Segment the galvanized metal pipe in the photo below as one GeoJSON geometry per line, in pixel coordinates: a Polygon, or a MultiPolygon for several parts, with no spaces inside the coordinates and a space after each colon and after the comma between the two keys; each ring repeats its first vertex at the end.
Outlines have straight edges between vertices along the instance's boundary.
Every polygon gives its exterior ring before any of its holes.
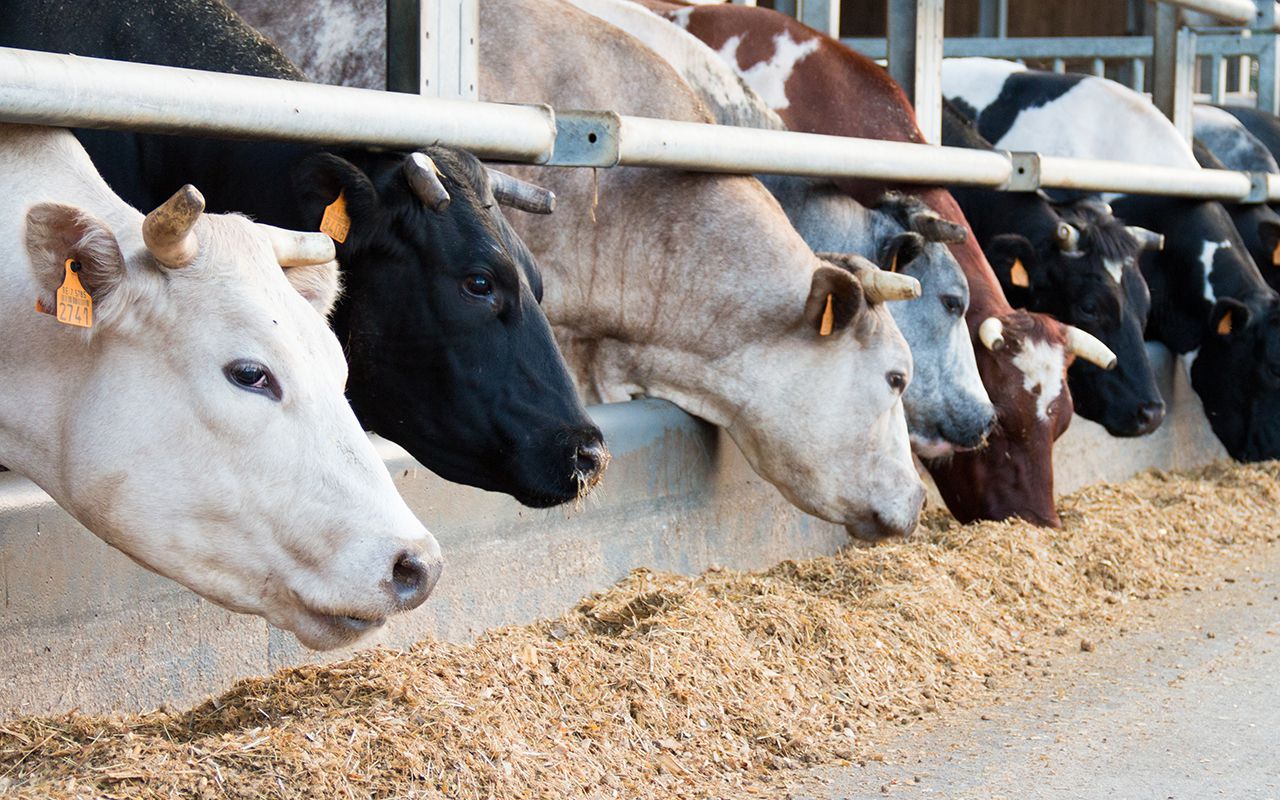
{"type": "Polygon", "coordinates": [[[1194,197],[1209,200],[1244,201],[1251,193],[1251,180],[1247,173],[1221,170],[1179,168],[1124,162],[1065,158],[1041,155],[1039,159],[1040,187],[1116,193],[1151,194],[1184,197],[1194,197]]]}
{"type": "Polygon", "coordinates": [[[744,173],[774,173],[821,177],[847,176],[892,181],[1000,187],[1009,180],[1012,165],[1004,154],[988,151],[780,131],[739,128],[626,116],[620,119],[619,165],[663,167],[713,172],[744,173]]]}
{"type": "Polygon", "coordinates": [[[474,102],[171,68],[73,56],[0,48],[0,121],[47,125],[298,141],[328,144],[360,144],[410,148],[442,143],[462,145],[484,157],[541,163],[550,157],[555,141],[554,115],[549,108],[474,102]]]}
{"type": "Polygon", "coordinates": [[[1193,11],[1197,11],[1211,15],[1222,21],[1242,25],[1246,25],[1253,22],[1257,15],[1257,8],[1252,0],[1159,0],[1159,2],[1193,11]]]}

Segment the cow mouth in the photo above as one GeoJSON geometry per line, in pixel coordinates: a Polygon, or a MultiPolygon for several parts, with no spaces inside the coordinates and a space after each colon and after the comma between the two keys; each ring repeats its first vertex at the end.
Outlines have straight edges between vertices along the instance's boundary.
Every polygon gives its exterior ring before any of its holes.
{"type": "Polygon", "coordinates": [[[367,616],[345,613],[335,613],[314,608],[300,602],[301,610],[313,626],[323,631],[326,636],[338,640],[351,640],[380,627],[386,623],[386,617],[377,615],[367,616]]]}
{"type": "Polygon", "coordinates": [[[910,440],[913,452],[922,460],[931,460],[949,457],[961,449],[955,444],[944,439],[911,435],[910,440]]]}

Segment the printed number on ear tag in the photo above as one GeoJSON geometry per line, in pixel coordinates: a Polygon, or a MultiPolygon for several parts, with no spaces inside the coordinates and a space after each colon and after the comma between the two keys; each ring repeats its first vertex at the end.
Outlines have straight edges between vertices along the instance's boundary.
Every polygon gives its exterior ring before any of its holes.
{"type": "Polygon", "coordinates": [[[74,326],[88,328],[92,326],[93,316],[92,299],[88,291],[84,289],[78,275],[80,264],[72,259],[67,259],[64,264],[64,281],[57,291],[56,318],[61,323],[74,326]]]}
{"type": "Polygon", "coordinates": [[[320,232],[324,233],[338,243],[344,243],[348,237],[351,221],[346,209],[345,192],[340,192],[337,198],[325,208],[320,227],[320,232]]]}
{"type": "Polygon", "coordinates": [[[825,308],[821,320],[819,334],[821,336],[828,336],[832,333],[834,321],[833,310],[833,296],[828,294],[826,300],[825,308]]]}

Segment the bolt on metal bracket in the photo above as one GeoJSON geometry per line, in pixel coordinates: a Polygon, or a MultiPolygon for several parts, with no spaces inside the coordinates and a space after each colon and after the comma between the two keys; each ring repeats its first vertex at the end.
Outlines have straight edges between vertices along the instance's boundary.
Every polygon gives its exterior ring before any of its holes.
{"type": "Polygon", "coordinates": [[[621,118],[617,113],[596,111],[555,111],[556,134],[553,153],[546,164],[556,166],[595,167],[612,167],[618,165],[620,158],[620,136],[621,118]]]}
{"type": "Polygon", "coordinates": [[[1039,189],[1041,177],[1040,164],[1040,154],[1033,152],[1005,152],[1011,163],[1012,167],[1009,180],[1003,188],[1010,191],[1031,192],[1039,189]]]}
{"type": "Polygon", "coordinates": [[[1258,204],[1268,202],[1269,196],[1269,173],[1263,172],[1250,172],[1250,189],[1249,193],[1241,202],[1247,204],[1258,204]]]}

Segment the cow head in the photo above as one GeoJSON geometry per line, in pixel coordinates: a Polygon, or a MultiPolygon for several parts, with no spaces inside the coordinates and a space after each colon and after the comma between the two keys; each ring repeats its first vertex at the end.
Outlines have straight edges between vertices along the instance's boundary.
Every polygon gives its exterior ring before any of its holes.
{"type": "Polygon", "coordinates": [[[342,395],[347,364],[323,317],[338,290],[332,246],[320,234],[295,234],[255,224],[239,216],[205,216],[200,194],[188,186],[145,218],[131,210],[112,210],[112,225],[83,208],[55,203],[36,204],[26,214],[26,243],[40,307],[52,310],[67,270],[73,270],[93,299],[93,326],[81,335],[47,316],[34,322],[45,379],[30,384],[31,392],[43,392],[40,446],[13,462],[93,532],[141,564],[234,611],[259,614],[315,649],[341,645],[425,600],[442,568],[438,545],[398,496],[390,476],[342,395]]]}
{"type": "Polygon", "coordinates": [[[1238,300],[1223,298],[1216,301],[1211,309],[1201,348],[1189,355],[1191,383],[1204,403],[1205,412],[1215,433],[1233,457],[1243,461],[1258,461],[1276,458],[1280,453],[1280,417],[1275,414],[1280,398],[1280,299],[1273,297],[1265,301],[1247,304],[1238,300]]]}
{"type": "Polygon", "coordinates": [[[915,373],[903,399],[913,448],[921,458],[940,458],[956,450],[981,446],[995,421],[995,413],[980,379],[965,317],[969,302],[969,285],[947,244],[964,241],[968,233],[964,227],[946,221],[916,197],[893,192],[884,194],[876,208],[889,219],[877,221],[876,228],[893,227],[878,234],[880,268],[912,277],[919,281],[923,295],[915,302],[890,304],[891,313],[910,345],[915,373]]]}
{"type": "Polygon", "coordinates": [[[1067,373],[1076,413],[1103,425],[1112,436],[1141,436],[1154,430],[1163,420],[1165,407],[1142,339],[1151,305],[1149,290],[1136,262],[1143,247],[1158,247],[1160,237],[1142,229],[1126,228],[1103,203],[1085,202],[1063,208],[1059,216],[1042,203],[1041,230],[1033,241],[1019,234],[1000,234],[987,243],[986,255],[1012,305],[1047,314],[1096,336],[1117,356],[1111,368],[1078,358],[1067,373]]]}
{"type": "Polygon", "coordinates": [[[958,453],[947,459],[925,461],[950,511],[962,522],[1019,517],[1037,524],[1056,527],[1061,524],[1053,502],[1052,445],[1069,426],[1073,406],[1064,375],[1071,348],[1068,339],[1069,329],[1044,316],[1019,310],[999,317],[989,317],[977,323],[977,363],[997,412],[997,426],[983,449],[958,453]]]}
{"type": "Polygon", "coordinates": [[[848,526],[851,534],[868,540],[913,531],[924,500],[924,489],[913,468],[901,399],[913,376],[910,352],[885,306],[885,300],[905,299],[919,292],[912,280],[880,271],[861,257],[828,254],[814,272],[806,295],[791,307],[790,319],[774,327],[773,334],[756,337],[717,368],[741,388],[740,405],[725,426],[758,473],[775,484],[790,501],[811,514],[848,526]]]}
{"type": "Polygon", "coordinates": [[[326,208],[342,195],[350,221],[349,237],[337,246],[347,289],[335,312],[334,327],[348,354],[352,372],[347,393],[364,426],[403,445],[421,463],[447,479],[513,495],[526,506],[545,507],[571,500],[598,482],[607,461],[602,435],[583,409],[539,304],[543,285],[534,259],[499,211],[500,202],[528,211],[550,211],[552,195],[485,169],[473,156],[456,150],[433,147],[420,154],[360,154],[357,164],[329,153],[305,161],[296,178],[306,215],[319,223],[326,208]]]}

